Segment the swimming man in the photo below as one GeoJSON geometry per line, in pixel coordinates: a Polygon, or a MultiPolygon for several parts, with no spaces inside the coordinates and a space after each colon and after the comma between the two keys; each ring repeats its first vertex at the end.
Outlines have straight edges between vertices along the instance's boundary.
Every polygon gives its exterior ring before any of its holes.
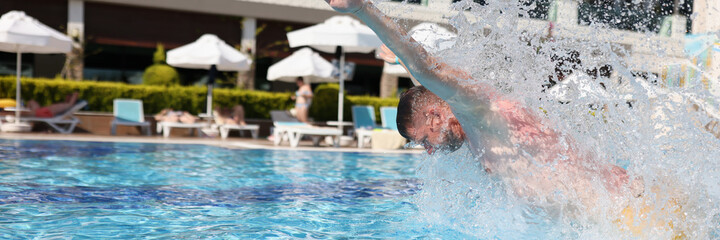
{"type": "Polygon", "coordinates": [[[506,182],[515,194],[533,205],[562,209],[576,214],[582,212],[584,216],[606,213],[607,207],[598,204],[601,199],[623,199],[640,196],[644,190],[640,181],[630,181],[625,169],[599,161],[591,152],[581,150],[571,137],[559,133],[541,118],[518,102],[503,95],[492,86],[472,78],[469,73],[449,65],[427,53],[423,47],[408,35],[407,31],[366,0],[325,0],[336,11],[353,14],[367,24],[392,51],[422,86],[413,87],[402,96],[398,108],[397,122],[400,133],[411,141],[423,145],[430,155],[438,151],[452,152],[466,143],[488,173],[506,182]],[[573,199],[568,201],[560,199],[573,199]]]}

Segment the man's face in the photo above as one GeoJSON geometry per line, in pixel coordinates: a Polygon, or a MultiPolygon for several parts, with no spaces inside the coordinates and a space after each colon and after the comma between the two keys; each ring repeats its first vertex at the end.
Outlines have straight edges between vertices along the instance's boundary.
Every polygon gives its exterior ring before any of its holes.
{"type": "Polygon", "coordinates": [[[456,132],[451,128],[445,112],[441,111],[429,110],[431,111],[419,112],[415,113],[413,124],[409,127],[408,131],[411,135],[411,141],[415,143],[423,146],[430,155],[438,151],[454,152],[462,146],[464,139],[460,136],[461,134],[456,132]]]}

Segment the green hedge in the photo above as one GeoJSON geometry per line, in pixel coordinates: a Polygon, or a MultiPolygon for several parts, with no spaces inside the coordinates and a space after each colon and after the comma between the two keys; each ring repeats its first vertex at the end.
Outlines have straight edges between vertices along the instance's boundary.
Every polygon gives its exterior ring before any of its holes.
{"type": "MultiPolygon", "coordinates": [[[[44,105],[63,101],[66,95],[76,91],[80,93],[80,98],[88,101],[88,110],[102,112],[112,112],[113,99],[120,98],[139,99],[144,102],[144,110],[146,114],[156,113],[165,108],[172,108],[178,110],[184,110],[194,114],[205,112],[207,88],[194,86],[162,86],[130,85],[122,83],[83,81],[70,81],[59,79],[22,78],[22,96],[24,100],[33,99],[44,105]]],[[[215,89],[213,98],[215,106],[229,107],[239,104],[244,106],[247,118],[259,118],[270,119],[269,111],[279,109],[289,109],[293,107],[294,101],[290,99],[291,93],[281,93],[235,89],[215,89]]],[[[337,84],[319,85],[315,90],[315,96],[309,115],[317,121],[337,120],[337,84]]],[[[368,96],[346,96],[345,115],[346,122],[351,120],[350,105],[370,105],[375,107],[378,121],[380,120],[379,110],[380,106],[397,106],[398,99],[386,99],[368,96]]],[[[0,98],[15,98],[15,76],[0,76],[0,98]]]]}
{"type": "MultiPolygon", "coordinates": [[[[310,110],[310,116],[316,121],[322,121],[337,120],[337,112],[329,109],[338,109],[337,99],[338,99],[337,95],[339,91],[339,84],[323,84],[315,88],[313,100],[310,110]]],[[[392,106],[394,107],[398,105],[399,99],[395,98],[381,98],[370,96],[351,96],[345,95],[344,102],[344,121],[352,121],[351,106],[360,105],[367,105],[375,107],[376,119],[380,123],[380,107],[387,106],[392,106]]]]}
{"type": "MultiPolygon", "coordinates": [[[[120,98],[139,99],[143,101],[145,114],[154,114],[165,108],[172,108],[178,110],[184,110],[194,114],[205,112],[207,87],[161,86],[131,85],[120,83],[84,81],[69,81],[58,79],[36,79],[22,78],[21,96],[25,100],[34,99],[42,105],[63,101],[66,95],[75,91],[79,92],[81,99],[88,101],[88,111],[113,112],[113,99],[120,98]]],[[[245,108],[247,118],[269,118],[269,111],[275,109],[289,109],[294,105],[289,93],[275,93],[234,89],[214,89],[214,106],[230,107],[236,104],[242,104],[245,108]]],[[[11,76],[0,77],[0,98],[15,98],[15,78],[11,76]]]]}

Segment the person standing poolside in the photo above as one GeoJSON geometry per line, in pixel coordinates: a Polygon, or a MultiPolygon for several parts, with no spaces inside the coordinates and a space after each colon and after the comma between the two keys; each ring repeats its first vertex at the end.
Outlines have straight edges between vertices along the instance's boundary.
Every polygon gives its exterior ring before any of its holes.
{"type": "MultiPolygon", "coordinates": [[[[645,187],[640,179],[630,180],[625,169],[599,160],[592,152],[581,149],[572,137],[559,133],[540,117],[517,101],[498,92],[495,87],[473,78],[471,74],[448,64],[431,55],[417,42],[408,35],[407,31],[383,13],[368,0],[324,0],[336,11],[355,15],[372,29],[416,79],[423,85],[411,88],[401,98],[398,107],[397,123],[400,133],[410,141],[422,145],[428,153],[456,151],[466,142],[474,156],[478,158],[487,173],[505,182],[516,195],[530,204],[551,209],[560,209],[568,215],[589,218],[607,215],[608,207],[601,202],[613,202],[618,226],[626,230],[640,221],[621,221],[626,218],[627,202],[642,196],[645,187]]],[[[680,224],[669,223],[670,228],[676,228],[680,224]]]]}
{"type": "Polygon", "coordinates": [[[307,123],[308,122],[309,108],[312,102],[313,95],[312,90],[310,84],[305,84],[303,78],[299,77],[295,80],[299,89],[294,93],[296,94],[290,97],[296,101],[295,106],[296,113],[296,117],[299,121],[307,123]]]}

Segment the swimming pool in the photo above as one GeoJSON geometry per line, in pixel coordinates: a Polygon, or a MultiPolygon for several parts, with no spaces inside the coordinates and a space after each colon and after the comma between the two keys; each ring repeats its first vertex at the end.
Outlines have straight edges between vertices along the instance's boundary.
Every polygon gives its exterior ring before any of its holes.
{"type": "Polygon", "coordinates": [[[141,238],[194,239],[308,238],[405,238],[462,235],[448,230],[433,230],[421,224],[413,224],[411,219],[416,209],[409,199],[419,189],[414,169],[421,157],[413,154],[374,154],[297,151],[239,150],[200,145],[188,145],[49,141],[0,140],[0,238],[12,239],[72,237],[82,239],[118,239],[141,238]]]}

